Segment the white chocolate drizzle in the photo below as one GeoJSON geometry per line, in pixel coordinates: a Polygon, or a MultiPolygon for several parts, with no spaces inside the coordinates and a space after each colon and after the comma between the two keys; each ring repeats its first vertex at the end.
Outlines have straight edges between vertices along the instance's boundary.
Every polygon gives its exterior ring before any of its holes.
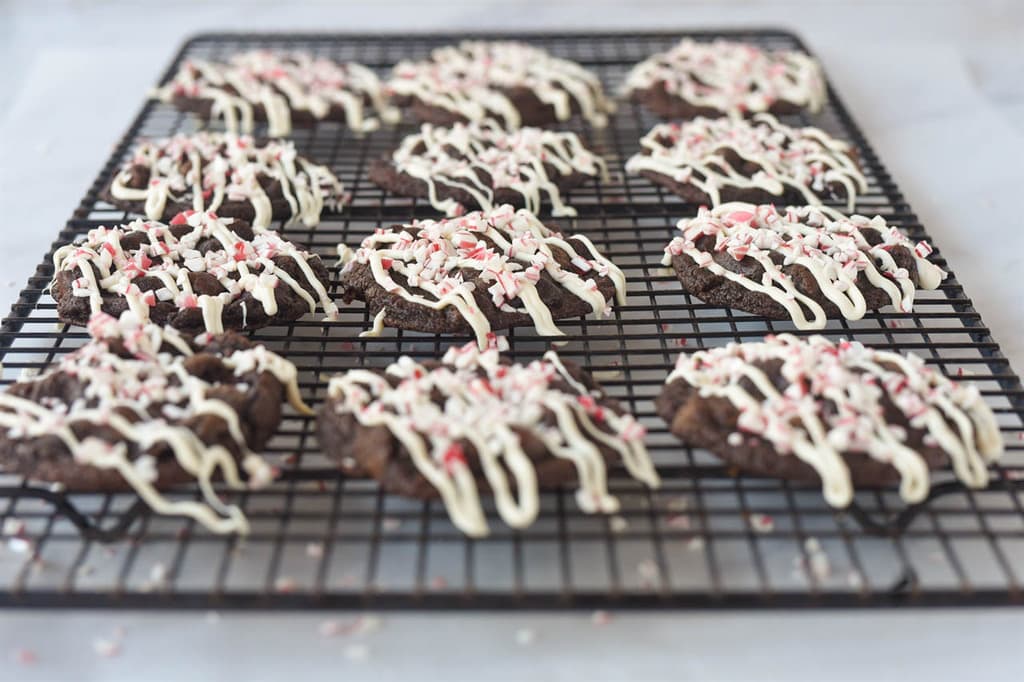
{"type": "MultiPolygon", "coordinates": [[[[222,219],[211,213],[187,211],[175,217],[169,224],[140,220],[116,227],[101,227],[90,230],[81,244],[69,244],[59,248],[53,258],[55,275],[63,271],[80,271],[80,276],[72,280],[72,295],[89,298],[93,314],[102,311],[104,292],[124,296],[131,311],[147,322],[152,307],[168,301],[180,308],[200,308],[207,332],[223,332],[223,310],[248,292],[259,302],[268,316],[276,315],[278,306],[275,290],[283,284],[304,299],[312,314],[320,305],[328,319],[336,319],[339,310],[309,264],[314,255],[298,248],[272,231],[256,232],[251,240],[244,239],[231,230],[232,219],[222,219]],[[197,273],[204,273],[216,279],[224,290],[217,294],[195,294],[191,278],[197,273]],[[303,275],[301,283],[275,264],[274,258],[290,257],[303,275]],[[141,232],[146,237],[137,248],[127,250],[121,245],[124,237],[141,232]],[[163,286],[143,291],[136,282],[139,278],[157,278],[163,286]],[[210,238],[219,242],[220,248],[200,252],[196,247],[210,238]],[[173,228],[187,228],[186,233],[176,238],[173,228]]],[[[243,310],[243,325],[249,313],[243,310]]]]}
{"type": "Polygon", "coordinates": [[[268,135],[272,137],[289,136],[293,128],[293,112],[306,112],[318,121],[333,118],[332,109],[342,108],[345,124],[359,135],[377,130],[382,122],[395,123],[400,117],[398,110],[388,105],[379,78],[369,69],[355,62],[343,63],[301,52],[250,50],[233,55],[225,62],[194,59],[185,61],[170,81],[152,93],[155,98],[172,105],[178,97],[211,100],[211,117],[222,119],[228,132],[252,134],[257,111],[261,108],[268,125],[268,135]]]}
{"type": "MultiPolygon", "coordinates": [[[[248,390],[242,378],[251,373],[271,372],[285,388],[290,401],[299,410],[309,415],[310,410],[298,397],[296,366],[259,345],[217,356],[236,378],[233,382],[212,384],[186,371],[185,362],[195,351],[175,330],[147,324],[127,310],[119,320],[102,313],[93,316],[88,326],[92,339],[79,349],[63,357],[51,370],[30,380],[37,382],[59,371],[87,385],[83,395],[68,403],[56,396],[37,402],[8,393],[0,394],[0,424],[9,438],[17,440],[56,436],[78,464],[116,470],[128,484],[156,513],[190,517],[216,533],[248,533],[248,520],[237,506],[224,504],[213,489],[213,479],[219,475],[230,489],[245,489],[237,467],[239,460],[249,476],[249,487],[263,486],[274,477],[267,463],[247,448],[238,413],[222,400],[207,396],[212,387],[238,385],[240,391],[248,390]],[[203,501],[171,500],[157,490],[157,462],[147,451],[161,444],[167,446],[181,468],[197,480],[203,501]],[[185,422],[204,415],[222,419],[238,452],[237,456],[224,446],[205,444],[185,422]],[[77,437],[74,425],[95,424],[117,432],[120,440],[112,442],[96,436],[77,437]],[[118,339],[133,356],[124,357],[110,350],[110,343],[118,339]],[[130,445],[135,446],[136,456],[131,458],[130,445]]],[[[193,342],[200,352],[209,339],[204,334],[193,342]]]]}
{"type": "Polygon", "coordinates": [[[268,229],[273,219],[273,204],[260,182],[261,177],[279,183],[290,213],[286,225],[299,221],[308,228],[318,225],[323,209],[339,210],[346,201],[343,184],[327,167],[315,164],[297,154],[294,144],[288,141],[271,141],[257,145],[251,137],[212,133],[198,133],[141,143],[111,182],[110,193],[116,200],[145,202],[144,213],[151,220],[163,220],[169,202],[190,204],[194,211],[218,211],[225,202],[249,202],[254,210],[253,228],[268,229]],[[139,188],[130,186],[133,170],[138,166],[149,172],[147,186],[139,188]]]}
{"type": "Polygon", "coordinates": [[[557,121],[566,121],[572,116],[574,103],[583,119],[596,127],[605,127],[608,114],[614,111],[614,103],[605,96],[599,79],[577,63],[554,57],[544,50],[521,42],[501,41],[464,41],[456,45],[433,49],[429,59],[418,61],[404,60],[395,65],[387,87],[393,94],[403,97],[414,97],[428,106],[444,109],[467,121],[479,121],[485,118],[497,118],[506,129],[518,128],[522,124],[521,113],[506,94],[511,89],[529,89],[540,101],[552,107],[557,121]]]}
{"type": "Polygon", "coordinates": [[[781,124],[772,114],[760,113],[749,119],[709,118],[699,117],[683,124],[669,123],[658,124],[640,140],[644,152],[632,156],[625,165],[629,173],[649,171],[666,176],[677,182],[690,184],[708,195],[713,206],[721,203],[720,191],[725,187],[739,190],[758,189],[780,197],[789,189],[799,192],[808,205],[821,205],[821,195],[828,192],[831,184],[844,187],[848,210],[853,211],[858,194],[867,192],[867,181],[853,157],[851,146],[814,127],[795,128],[781,124]],[[744,161],[756,164],[759,168],[751,174],[733,166],[724,152],[733,152],[744,161]]]}
{"type": "Polygon", "coordinates": [[[616,451],[631,476],[656,489],[661,483],[644,446],[645,428],[629,414],[618,414],[600,404],[604,391],[589,391],[572,377],[553,350],[527,365],[501,363],[498,342],[492,335],[489,346],[482,351],[473,343],[446,351],[442,365],[430,370],[406,355],[386,369],[386,374],[400,382],[394,387],[378,372],[356,369],[329,380],[329,408],[340,414],[350,413],[364,426],[384,426],[408,453],[418,472],[436,489],[457,529],[476,538],[489,533],[476,481],[466,461],[465,444],[472,444],[489,488],[493,491],[499,516],[512,528],[527,528],[536,518],[539,506],[538,482],[533,464],[524,451],[517,430],[527,431],[539,438],[551,456],[573,462],[578,478],[577,504],[585,513],[613,513],[619,509],[619,501],[609,493],[603,447],[616,451]],[[554,425],[544,424],[546,413],[554,416],[554,425]],[[514,479],[514,492],[507,473],[514,479]]]}
{"type": "Polygon", "coordinates": [[[832,218],[813,206],[790,207],[781,213],[773,206],[732,202],[711,209],[701,208],[696,217],[682,220],[677,225],[683,235],[674,238],[666,247],[663,265],[670,265],[673,257],[686,256],[700,267],[758,293],[766,295],[785,309],[798,329],[822,329],[827,323],[826,311],[818,302],[798,290],[793,280],[783,269],[787,266],[800,265],[810,272],[823,295],[837,307],[845,319],[858,320],[866,313],[866,297],[857,285],[858,275],[863,272],[869,283],[887,293],[894,307],[903,312],[912,312],[916,285],[924,289],[936,289],[947,274],[925,258],[933,249],[925,242],[914,244],[894,226],[889,226],[881,216],[870,218],[860,215],[832,218]],[[709,247],[716,253],[724,252],[737,261],[749,258],[757,262],[763,271],[758,279],[728,269],[715,261],[709,247]],[[915,260],[915,274],[900,266],[890,252],[895,248],[903,248],[915,260]],[[879,236],[875,244],[869,242],[862,230],[872,230],[879,236]],[[705,241],[704,248],[698,248],[697,241],[705,241]],[[714,238],[713,247],[706,243],[708,238],[714,238]]]}
{"type": "Polygon", "coordinates": [[[701,398],[726,398],[739,410],[737,441],[745,431],[769,442],[781,457],[794,455],[818,472],[826,501],[834,507],[846,507],[853,499],[853,485],[842,453],[863,453],[876,460],[890,464],[901,474],[900,495],[908,503],[922,502],[930,489],[929,469],[924,457],[910,446],[906,428],[885,422],[884,404],[890,402],[907,418],[910,428],[924,432],[923,440],[941,448],[949,457],[957,478],[970,488],[983,488],[989,481],[988,463],[995,461],[1003,450],[998,423],[975,386],[955,383],[929,367],[917,356],[881,351],[850,341],[832,342],[818,335],[803,340],[788,334],[766,337],[764,342],[737,344],[681,356],[666,383],[681,380],[698,389],[701,398]],[[773,379],[777,374],[786,382],[783,389],[773,379]],[[765,370],[771,362],[779,368],[765,370]]]}
{"type": "Polygon", "coordinates": [[[615,286],[618,303],[624,303],[626,282],[622,271],[599,253],[589,239],[581,235],[565,237],[549,228],[530,212],[505,205],[490,211],[475,211],[458,218],[419,221],[389,229],[380,228],[355,250],[339,245],[343,277],[356,264],[369,265],[376,284],[412,303],[436,310],[454,306],[476,334],[480,347],[485,349],[491,325],[474,298],[475,286],[484,286],[496,307],[503,312],[519,312],[528,314],[541,334],[559,336],[563,334],[555,324],[550,310],[538,293],[536,285],[544,272],[568,293],[587,302],[595,314],[610,314],[611,306],[599,289],[595,277],[608,277],[615,286]],[[555,257],[558,250],[570,260],[573,269],[564,268],[555,257]],[[399,274],[407,284],[403,285],[395,281],[393,274],[399,274]]]}
{"type": "Polygon", "coordinates": [[[723,40],[704,43],[685,38],[667,51],[655,54],[635,66],[626,77],[622,90],[624,95],[654,87],[663,88],[666,93],[696,107],[715,109],[733,117],[769,111],[777,102],[786,102],[815,113],[821,109],[826,99],[825,82],[819,62],[803,52],[788,50],[764,50],[753,44],[723,40]]]}
{"type": "Polygon", "coordinates": [[[608,180],[606,161],[585,147],[576,133],[551,131],[528,126],[508,133],[493,119],[465,124],[458,123],[449,128],[424,124],[418,134],[407,136],[391,157],[395,169],[427,184],[430,205],[449,216],[461,215],[466,208],[453,199],[439,199],[438,183],[463,190],[473,197],[477,208],[488,210],[495,208],[495,190],[505,188],[521,193],[524,208],[535,213],[539,212],[544,196],[552,204],[554,216],[576,216],[576,210],[563,202],[556,180],[576,174],[608,180]]]}

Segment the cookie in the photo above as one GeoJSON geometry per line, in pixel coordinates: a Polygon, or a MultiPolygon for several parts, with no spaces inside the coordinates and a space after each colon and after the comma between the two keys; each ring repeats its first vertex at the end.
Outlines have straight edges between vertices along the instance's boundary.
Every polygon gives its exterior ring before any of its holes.
{"type": "Polygon", "coordinates": [[[144,215],[151,220],[167,220],[185,210],[213,211],[222,217],[241,218],[259,229],[267,229],[274,220],[284,220],[288,225],[299,221],[308,228],[319,224],[322,211],[339,211],[347,200],[341,181],[328,169],[299,156],[290,141],[271,141],[257,144],[251,137],[209,133],[198,133],[141,143],[102,194],[103,199],[124,210],[144,215]]]}
{"type": "Polygon", "coordinates": [[[729,307],[774,319],[791,319],[798,329],[823,329],[828,319],[860,320],[867,312],[890,304],[903,313],[912,311],[916,289],[936,289],[947,274],[926,259],[933,249],[925,242],[914,243],[879,216],[872,219],[860,215],[831,217],[813,206],[790,207],[781,213],[774,206],[730,203],[711,209],[701,208],[697,216],[678,222],[681,233],[666,246],[663,264],[673,266],[685,290],[707,303],[729,307]]]}
{"type": "Polygon", "coordinates": [[[622,88],[622,95],[646,107],[665,119],[690,119],[698,116],[713,117],[720,116],[741,117],[765,112],[777,115],[820,111],[827,97],[824,77],[819,62],[803,52],[790,50],[765,50],[752,44],[719,39],[706,44],[685,38],[667,51],[657,53],[636,65],[627,75],[622,88]]]}
{"type": "Polygon", "coordinates": [[[620,502],[607,491],[607,465],[621,461],[631,476],[654,488],[660,484],[644,445],[645,429],[580,368],[551,351],[529,364],[511,364],[501,359],[496,338],[483,352],[474,343],[448,349],[441,362],[418,363],[405,355],[383,371],[358,369],[330,379],[327,398],[318,417],[319,440],[327,456],[336,460],[349,475],[367,475],[377,480],[385,491],[419,499],[441,498],[454,525],[469,536],[480,537],[489,533],[480,498],[482,493],[493,494],[499,515],[511,528],[526,528],[536,519],[539,506],[538,490],[578,483],[577,504],[584,513],[617,512],[620,502]]]}
{"type": "Polygon", "coordinates": [[[421,121],[442,125],[493,118],[506,128],[525,126],[543,126],[566,121],[576,114],[595,128],[607,125],[607,115],[614,111],[614,103],[605,96],[600,80],[577,63],[550,55],[547,51],[521,42],[505,41],[464,41],[456,45],[434,49],[427,59],[417,61],[403,60],[396,64],[386,85],[397,105],[411,107],[414,114],[421,121]]]}
{"type": "Polygon", "coordinates": [[[89,231],[83,241],[60,247],[53,255],[55,275],[50,287],[61,321],[85,325],[92,315],[101,311],[116,316],[129,309],[141,318],[191,334],[206,331],[218,334],[225,329],[244,330],[293,321],[320,306],[329,318],[335,318],[338,309],[328,294],[329,274],[318,256],[302,250],[271,231],[254,232],[245,221],[219,218],[211,213],[185,211],[166,224],[141,220],[114,227],[100,227],[89,231]]]}
{"type": "Polygon", "coordinates": [[[900,496],[909,504],[926,500],[930,487],[930,470],[951,465],[958,479],[969,488],[985,488],[989,479],[987,465],[998,458],[1003,449],[998,423],[975,386],[954,383],[927,366],[919,357],[877,350],[847,340],[834,343],[819,335],[803,339],[786,334],[766,337],[763,342],[737,344],[681,356],[656,402],[658,414],[670,425],[670,431],[691,446],[706,448],[742,472],[807,482],[820,481],[826,502],[839,509],[851,504],[855,486],[879,487],[899,483],[900,496]]]}
{"type": "Polygon", "coordinates": [[[859,167],[855,150],[848,144],[814,127],[795,128],[782,124],[771,114],[756,114],[751,120],[722,118],[712,119],[700,117],[682,124],[670,123],[659,124],[640,140],[642,151],[629,159],[626,165],[627,172],[641,175],[693,203],[713,206],[732,201],[821,205],[823,199],[845,199],[848,210],[853,211],[858,195],[867,191],[867,181],[859,167]]]}
{"type": "Polygon", "coordinates": [[[363,300],[374,317],[374,328],[362,335],[378,335],[384,326],[433,333],[473,333],[482,348],[492,330],[533,324],[541,335],[563,336],[554,320],[594,313],[610,315],[610,300],[615,296],[620,304],[625,300],[625,277],[616,266],[598,253],[590,240],[580,234],[566,237],[548,227],[528,211],[505,205],[491,211],[473,212],[458,218],[421,221],[379,229],[354,251],[343,244],[338,248],[343,266],[339,285],[344,301],[363,300]]]}
{"type": "Polygon", "coordinates": [[[306,127],[325,121],[343,123],[358,134],[376,131],[382,122],[395,123],[400,113],[387,104],[381,81],[372,71],[355,62],[345,63],[296,51],[249,50],[232,55],[225,61],[193,59],[184,61],[171,80],[154,91],[152,96],[181,110],[197,114],[204,121],[219,119],[230,133],[253,133],[256,122],[267,122],[269,137],[290,136],[293,126],[306,127]]]}
{"type": "Polygon", "coordinates": [[[428,199],[433,207],[449,216],[462,215],[468,207],[490,210],[505,203],[538,213],[543,203],[550,203],[553,216],[576,216],[576,210],[564,202],[561,194],[595,177],[607,181],[608,174],[604,160],[586,148],[575,133],[548,131],[527,126],[512,132],[504,131],[496,122],[488,120],[466,124],[457,123],[449,128],[424,124],[418,134],[408,136],[390,156],[371,165],[368,178],[382,188],[401,195],[428,199]]]}
{"type": "Polygon", "coordinates": [[[101,313],[93,317],[88,327],[91,338],[84,346],[64,356],[42,375],[17,382],[0,396],[0,469],[32,479],[59,483],[74,492],[135,492],[157,513],[191,517],[214,532],[245,532],[249,526],[240,509],[223,503],[211,487],[215,478],[236,489],[245,489],[239,464],[252,485],[263,485],[273,477],[268,465],[253,452],[261,450],[280,423],[282,403],[287,397],[298,410],[309,411],[298,397],[295,366],[238,334],[202,335],[190,341],[173,330],[142,322],[129,311],[117,319],[101,313]],[[198,482],[203,501],[167,498],[160,491],[188,482],[198,482]]]}

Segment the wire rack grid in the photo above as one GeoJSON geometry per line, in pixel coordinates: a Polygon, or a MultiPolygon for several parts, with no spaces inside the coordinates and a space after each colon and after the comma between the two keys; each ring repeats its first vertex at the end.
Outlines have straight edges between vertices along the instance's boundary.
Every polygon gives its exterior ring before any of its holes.
{"type": "MultiPolygon", "coordinates": [[[[987,491],[964,491],[948,472],[938,473],[928,502],[907,510],[894,491],[861,491],[848,512],[830,510],[815,487],[732,475],[711,454],[679,445],[653,411],[653,400],[679,353],[793,330],[792,326],[705,304],[685,294],[659,260],[676,221],[697,209],[622,169],[655,118],[624,102],[608,127],[599,131],[577,121],[567,124],[608,160],[613,181],[575,189],[570,198],[580,217],[549,221],[565,230],[584,233],[628,275],[628,302],[607,319],[571,319],[559,324],[568,334],[560,353],[590,369],[649,429],[649,447],[664,477],[664,488],[651,493],[615,471],[610,485],[623,504],[615,518],[579,514],[568,490],[545,493],[539,519],[529,530],[511,531],[492,512],[490,537],[471,541],[452,527],[439,502],[424,503],[383,495],[373,482],[346,479],[320,455],[313,420],[289,412],[267,452],[281,467],[282,479],[265,490],[223,494],[246,510],[253,532],[245,538],[215,536],[187,520],[155,516],[132,495],[71,495],[12,476],[0,476],[0,520],[8,534],[0,548],[0,606],[187,608],[606,608],[1020,604],[1024,550],[1024,512],[1018,480],[1024,471],[1024,390],[953,273],[936,292],[921,292],[912,316],[885,309],[856,322],[833,321],[825,332],[831,338],[851,337],[881,348],[916,353],[945,374],[976,382],[998,415],[1008,450],[987,491]]],[[[368,161],[383,155],[417,127],[408,121],[361,138],[334,123],[296,130],[292,137],[300,152],[332,167],[352,194],[352,204],[314,229],[281,228],[289,238],[307,245],[333,263],[337,243],[356,244],[376,227],[436,215],[428,204],[387,194],[365,178],[368,161]]],[[[322,401],[326,376],[355,366],[384,366],[401,354],[430,359],[469,339],[388,330],[378,339],[356,337],[371,324],[362,305],[352,305],[337,322],[323,323],[316,316],[251,334],[300,367],[300,388],[310,405],[322,401]]],[[[186,43],[163,79],[186,57],[218,57],[252,47],[301,49],[341,59],[356,59],[383,74],[394,62],[458,40],[452,35],[397,36],[204,34],[186,43]]],[[[60,324],[46,287],[53,271],[47,255],[0,328],[4,386],[43,367],[84,342],[84,329],[60,324]]],[[[769,47],[805,49],[799,39],[785,31],[752,31],[515,36],[594,69],[613,93],[631,65],[689,33],[699,40],[725,36],[769,47]]],[[[916,239],[928,238],[905,199],[833,90],[822,113],[787,117],[785,122],[816,125],[856,145],[871,187],[857,203],[858,212],[881,215],[916,239]]],[[[59,247],[98,225],[122,222],[127,215],[100,201],[97,195],[137,141],[196,129],[196,121],[170,107],[148,101],[53,244],[59,247]]],[[[513,360],[532,360],[553,341],[518,328],[508,333],[513,360]]],[[[197,498],[195,490],[183,489],[173,495],[197,498]]],[[[937,247],[934,262],[950,269],[937,247]]]]}

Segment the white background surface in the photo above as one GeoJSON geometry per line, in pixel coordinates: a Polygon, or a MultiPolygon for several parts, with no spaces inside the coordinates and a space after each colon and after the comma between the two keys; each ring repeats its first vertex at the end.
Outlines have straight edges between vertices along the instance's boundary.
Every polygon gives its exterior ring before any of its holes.
{"type": "MultiPolygon", "coordinates": [[[[852,111],[949,261],[1016,368],[1024,368],[1024,308],[1018,296],[1024,239],[1024,3],[1020,2],[580,2],[377,2],[362,4],[229,3],[27,2],[0,0],[0,254],[0,310],[5,311],[140,105],[141,99],[187,34],[213,29],[447,31],[482,29],[688,28],[739,25],[781,26],[797,30],[819,56],[852,111]]],[[[359,637],[321,638],[316,629],[327,618],[349,619],[347,614],[268,614],[138,613],[0,612],[0,680],[259,680],[301,675],[313,679],[524,679],[552,680],[869,679],[1020,679],[1024,663],[1024,614],[1014,610],[965,611],[615,614],[608,626],[593,626],[589,614],[383,614],[379,630],[359,637]],[[112,659],[96,656],[94,638],[111,638],[118,627],[124,630],[122,652],[112,659]],[[19,649],[35,652],[37,663],[23,666],[12,658],[19,649]],[[532,644],[516,644],[521,630],[534,634],[532,644]]]]}

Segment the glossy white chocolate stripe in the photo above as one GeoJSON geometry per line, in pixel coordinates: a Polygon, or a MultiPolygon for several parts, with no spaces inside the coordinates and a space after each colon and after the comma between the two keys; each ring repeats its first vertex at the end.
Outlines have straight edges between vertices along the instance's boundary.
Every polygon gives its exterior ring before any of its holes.
{"type": "Polygon", "coordinates": [[[536,285],[543,271],[569,293],[587,302],[595,313],[608,314],[611,306],[594,282],[562,267],[555,257],[555,249],[568,256],[576,268],[612,279],[620,305],[625,301],[625,276],[615,265],[599,254],[587,238],[577,235],[565,239],[548,228],[530,212],[505,205],[494,210],[473,212],[458,218],[418,221],[400,229],[380,230],[366,239],[357,251],[339,245],[340,261],[346,265],[342,275],[355,263],[368,264],[378,285],[412,303],[436,310],[454,306],[474,331],[481,348],[485,348],[491,328],[489,321],[477,306],[472,283],[463,281],[461,269],[479,271],[496,306],[504,312],[526,312],[539,332],[546,335],[563,335],[552,318],[551,311],[538,294],[536,285]],[[406,278],[409,287],[400,285],[391,277],[391,270],[406,278]],[[582,244],[587,251],[581,254],[571,242],[582,244]],[[522,304],[521,310],[510,305],[516,298],[522,304]],[[432,297],[417,293],[417,289],[432,297]]]}
{"type": "Polygon", "coordinates": [[[925,258],[932,248],[926,243],[914,244],[894,226],[889,226],[879,215],[872,219],[858,215],[833,219],[814,206],[789,207],[781,213],[773,206],[731,202],[712,209],[701,208],[696,217],[682,220],[677,225],[683,234],[674,238],[666,247],[663,265],[670,265],[674,257],[684,255],[699,266],[755,292],[769,296],[786,310],[798,329],[822,329],[828,323],[825,311],[818,302],[800,292],[782,267],[794,264],[802,266],[810,272],[824,296],[834,303],[846,319],[857,320],[865,316],[866,304],[863,294],[856,284],[858,273],[864,272],[869,282],[887,293],[894,307],[903,312],[912,312],[916,288],[912,274],[897,265],[890,252],[893,247],[904,247],[914,259],[918,284],[922,289],[936,289],[947,274],[925,258]],[[737,261],[750,257],[764,269],[760,280],[729,270],[713,260],[711,252],[696,248],[696,241],[711,236],[715,238],[715,252],[725,251],[737,261]],[[871,229],[879,234],[881,241],[872,246],[862,234],[861,229],[871,229]],[[778,265],[773,257],[784,259],[778,265]],[[804,312],[810,310],[811,320],[804,312]]]}
{"type": "Polygon", "coordinates": [[[778,101],[786,102],[816,113],[822,108],[826,98],[825,82],[819,63],[804,52],[785,50],[766,51],[752,44],[721,40],[704,43],[685,38],[668,50],[655,54],[635,66],[626,77],[622,89],[624,95],[654,87],[662,87],[670,95],[697,107],[712,108],[732,116],[768,111],[778,101]]]}
{"type": "Polygon", "coordinates": [[[890,400],[908,419],[912,428],[923,430],[949,457],[957,477],[970,488],[983,488],[989,481],[987,464],[996,460],[1004,449],[995,417],[975,386],[955,383],[926,366],[919,357],[875,350],[856,342],[841,341],[836,345],[820,335],[802,340],[789,334],[766,337],[765,342],[737,344],[681,356],[666,383],[682,380],[697,388],[702,398],[725,397],[739,410],[738,430],[755,434],[770,443],[781,457],[793,454],[814,468],[821,478],[824,496],[831,506],[846,507],[854,498],[850,473],[841,453],[860,452],[893,466],[901,476],[900,495],[910,504],[924,500],[930,488],[929,468],[921,455],[906,444],[906,432],[884,420],[883,398],[890,400]],[[759,364],[782,361],[778,371],[788,384],[781,391],[759,364]]]}
{"type": "Polygon", "coordinates": [[[604,127],[607,123],[607,114],[614,111],[614,103],[605,97],[600,80],[577,63],[554,57],[543,50],[523,43],[503,41],[463,41],[457,46],[447,46],[433,50],[429,59],[418,61],[402,60],[395,66],[386,87],[396,95],[415,97],[428,106],[441,108],[472,122],[494,117],[507,129],[519,128],[521,124],[520,112],[503,91],[514,88],[527,88],[541,101],[552,106],[558,121],[567,121],[572,114],[573,102],[578,106],[582,118],[595,127],[604,127]]]}
{"type": "Polygon", "coordinates": [[[292,111],[309,112],[316,120],[325,120],[334,105],[343,108],[346,126],[360,134],[378,130],[381,120],[393,124],[401,116],[396,109],[387,105],[380,80],[371,70],[355,62],[342,63],[302,52],[251,50],[232,55],[226,63],[195,59],[185,62],[170,81],[153,92],[153,97],[170,104],[178,96],[212,100],[212,117],[222,119],[228,132],[249,134],[254,131],[255,107],[262,106],[268,125],[268,136],[275,137],[290,136],[293,126],[292,111]]]}
{"type": "Polygon", "coordinates": [[[261,176],[279,182],[290,212],[286,225],[299,221],[308,227],[318,225],[324,206],[336,211],[346,202],[342,183],[328,168],[313,163],[298,155],[293,143],[286,141],[270,141],[258,146],[251,137],[209,133],[197,133],[190,135],[179,135],[162,140],[142,143],[113,179],[109,191],[115,199],[126,201],[144,201],[145,216],[152,220],[161,220],[169,202],[191,201],[193,210],[199,212],[218,211],[225,201],[248,201],[255,211],[252,223],[255,229],[268,229],[273,219],[273,204],[258,180],[261,176]],[[149,171],[149,181],[145,188],[130,187],[132,168],[140,165],[149,171]],[[187,158],[189,168],[183,172],[183,162],[187,158]]]}
{"type": "MultiPolygon", "coordinates": [[[[238,415],[226,402],[206,396],[212,385],[185,370],[184,363],[194,352],[174,330],[144,323],[128,311],[118,321],[100,312],[89,323],[91,342],[63,358],[51,371],[30,379],[38,382],[53,372],[65,372],[88,384],[83,397],[69,404],[43,405],[8,393],[0,394],[0,425],[11,439],[29,439],[52,435],[59,438],[77,463],[116,470],[156,513],[189,516],[215,533],[248,532],[248,521],[237,506],[223,504],[211,485],[218,473],[229,488],[244,489],[233,454],[224,446],[204,444],[189,427],[167,422],[163,417],[180,421],[204,414],[222,419],[238,449],[252,485],[267,483],[273,476],[268,465],[247,448],[238,415]],[[152,456],[144,453],[131,460],[126,443],[134,443],[140,453],[164,443],[171,451],[178,465],[198,482],[204,501],[171,501],[155,488],[157,468],[152,456]],[[95,437],[77,438],[71,426],[85,423],[102,424],[120,434],[124,441],[113,444],[95,437]],[[109,351],[108,343],[119,338],[134,357],[125,358],[109,351]],[[162,417],[154,417],[148,411],[151,405],[165,403],[162,417]],[[139,416],[139,421],[132,422],[121,413],[126,409],[139,416]],[[160,350],[163,345],[174,347],[178,354],[160,350]]],[[[269,372],[285,386],[290,401],[298,410],[310,415],[310,409],[299,399],[295,366],[259,345],[220,357],[238,379],[247,374],[269,372]]],[[[202,336],[195,341],[200,347],[207,342],[202,336]]]]}
{"type": "Polygon", "coordinates": [[[533,464],[522,448],[516,429],[527,430],[541,440],[552,456],[573,462],[579,481],[577,504],[587,513],[617,511],[620,502],[608,492],[605,462],[600,445],[617,452],[632,476],[654,488],[661,484],[643,444],[644,428],[629,414],[618,415],[598,404],[595,397],[570,375],[553,350],[528,365],[501,365],[497,345],[493,343],[483,352],[473,343],[446,351],[442,366],[430,370],[404,355],[385,372],[401,382],[393,388],[382,375],[366,370],[352,370],[329,381],[328,393],[338,414],[350,413],[364,426],[384,426],[404,446],[416,468],[439,493],[453,523],[468,536],[487,536],[488,526],[474,477],[466,463],[459,441],[469,441],[477,453],[500,517],[513,528],[523,528],[535,521],[539,506],[538,484],[533,464]],[[545,412],[555,415],[556,427],[546,427],[541,424],[545,412]],[[576,393],[553,389],[551,385],[561,379],[576,393]],[[436,391],[445,396],[440,405],[431,400],[436,391]],[[515,494],[505,470],[513,474],[515,494]]]}
{"type": "Polygon", "coordinates": [[[129,309],[143,320],[149,320],[149,308],[166,299],[181,308],[196,307],[201,308],[206,331],[216,333],[223,331],[223,308],[249,291],[270,317],[278,311],[275,289],[282,284],[298,294],[308,305],[311,313],[320,305],[328,319],[336,319],[338,311],[325,286],[316,276],[308,262],[311,255],[270,231],[257,232],[251,240],[245,240],[229,229],[233,219],[221,219],[209,213],[187,212],[176,217],[169,226],[162,223],[138,220],[123,226],[90,230],[83,244],[71,244],[58,248],[53,257],[55,273],[78,269],[82,276],[73,282],[73,295],[88,296],[93,314],[101,311],[104,291],[125,296],[129,309]],[[200,272],[214,276],[225,290],[215,295],[194,293],[189,275],[200,272]],[[303,276],[302,284],[275,264],[272,258],[286,256],[296,263],[303,276]],[[146,233],[149,241],[127,253],[120,244],[123,236],[140,231],[146,233]],[[165,285],[154,292],[143,292],[132,282],[139,277],[158,277],[165,285]],[[223,248],[201,254],[195,249],[199,241],[215,238],[223,248]],[[186,225],[192,230],[178,238],[173,235],[171,226],[186,225]]]}
{"type": "Polygon", "coordinates": [[[512,132],[504,131],[497,122],[489,119],[464,125],[459,123],[447,128],[424,124],[418,134],[407,136],[390,158],[396,170],[427,183],[430,205],[449,216],[460,215],[466,208],[452,199],[439,200],[437,193],[437,183],[462,189],[470,194],[481,210],[495,209],[495,189],[504,188],[521,193],[525,209],[538,213],[545,197],[553,205],[553,216],[576,216],[576,210],[564,203],[556,181],[562,177],[578,174],[608,180],[606,161],[585,147],[576,133],[543,130],[539,128],[525,127],[512,132]],[[550,174],[546,166],[554,168],[550,174]]]}
{"type": "Polygon", "coordinates": [[[720,192],[723,188],[758,189],[781,197],[788,188],[799,192],[808,205],[821,205],[821,195],[834,183],[844,187],[848,210],[853,211],[858,195],[867,191],[867,181],[851,155],[851,146],[814,127],[795,128],[782,124],[771,114],[761,113],[748,120],[696,118],[683,124],[668,123],[658,124],[639,141],[646,153],[638,153],[627,161],[626,170],[631,173],[649,171],[667,176],[677,182],[690,184],[708,195],[712,206],[721,204],[720,192]],[[759,170],[749,175],[732,166],[722,152],[732,151],[745,161],[757,163],[759,170]]]}

